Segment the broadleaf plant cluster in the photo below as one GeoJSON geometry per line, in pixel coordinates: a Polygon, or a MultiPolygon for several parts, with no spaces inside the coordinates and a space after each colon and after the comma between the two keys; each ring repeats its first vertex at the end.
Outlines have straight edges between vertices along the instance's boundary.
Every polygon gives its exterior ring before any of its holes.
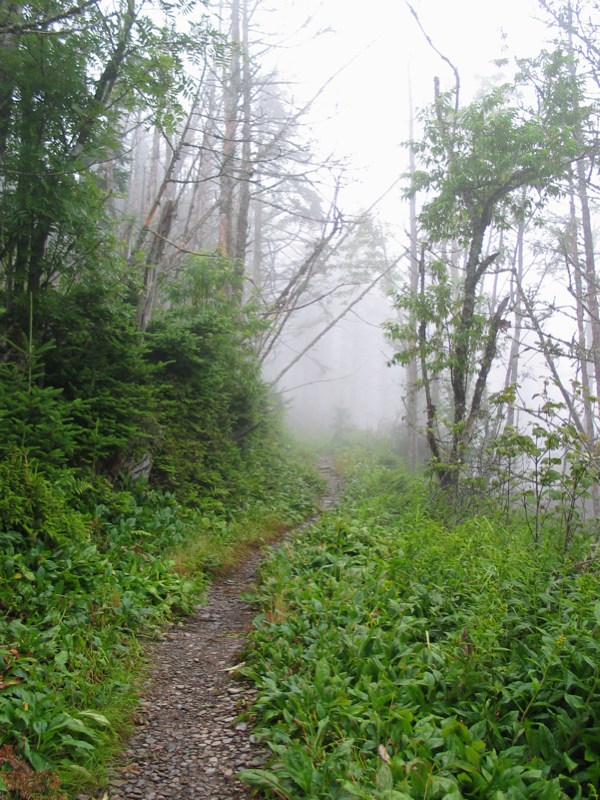
{"type": "Polygon", "coordinates": [[[269,797],[404,800],[539,798],[550,800],[596,797],[600,779],[597,745],[600,729],[599,576],[596,564],[563,560],[560,544],[531,546],[529,530],[477,515],[449,527],[430,514],[426,491],[396,468],[369,462],[359,467],[340,507],[271,557],[256,598],[259,608],[245,672],[258,686],[255,730],[272,752],[266,769],[245,771],[242,777],[269,797]]]}

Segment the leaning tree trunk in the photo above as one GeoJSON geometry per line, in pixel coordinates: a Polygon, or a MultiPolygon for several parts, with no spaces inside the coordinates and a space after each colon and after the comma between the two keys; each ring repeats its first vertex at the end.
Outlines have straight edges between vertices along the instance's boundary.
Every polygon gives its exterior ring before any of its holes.
{"type": "Polygon", "coordinates": [[[141,332],[146,330],[157,302],[159,285],[160,267],[166,245],[176,212],[176,203],[170,199],[164,203],[161,213],[160,219],[149,250],[144,267],[143,278],[144,287],[138,308],[137,321],[141,332]]]}
{"type": "MultiPolygon", "coordinates": [[[[409,360],[407,367],[406,420],[408,429],[409,441],[409,463],[412,470],[416,470],[418,461],[418,392],[417,388],[418,376],[417,354],[409,360]]],[[[409,261],[409,278],[411,295],[416,298],[419,291],[419,258],[418,254],[416,197],[413,193],[410,198],[409,205],[409,232],[410,238],[409,261]]],[[[412,145],[414,134],[414,119],[412,105],[410,100],[409,131],[409,140],[411,144],[409,150],[409,164],[410,174],[414,176],[416,169],[414,149],[412,145]]],[[[409,322],[410,326],[416,338],[418,321],[413,311],[409,322]]]]}
{"type": "Polygon", "coordinates": [[[241,92],[241,67],[240,52],[241,48],[240,31],[240,0],[231,0],[231,51],[230,60],[226,68],[224,91],[224,127],[221,172],[220,177],[219,221],[218,245],[222,254],[231,259],[234,255],[235,242],[234,233],[234,208],[237,144],[236,140],[239,118],[239,103],[241,92]]]}

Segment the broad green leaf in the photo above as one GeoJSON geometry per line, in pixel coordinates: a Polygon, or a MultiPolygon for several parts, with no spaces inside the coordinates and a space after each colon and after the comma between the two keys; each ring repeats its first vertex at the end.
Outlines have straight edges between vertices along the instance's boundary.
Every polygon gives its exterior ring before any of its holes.
{"type": "Polygon", "coordinates": [[[79,712],[79,716],[88,718],[92,720],[99,725],[106,727],[110,726],[109,720],[103,715],[97,712],[90,710],[84,710],[79,712]]]}
{"type": "Polygon", "coordinates": [[[271,772],[261,769],[246,769],[239,772],[237,776],[239,780],[253,786],[274,791],[277,795],[285,798],[288,800],[294,800],[287,791],[276,776],[271,772]]]}
{"type": "Polygon", "coordinates": [[[385,791],[393,789],[393,777],[392,772],[390,768],[387,763],[382,763],[377,772],[377,784],[380,790],[385,791]]]}

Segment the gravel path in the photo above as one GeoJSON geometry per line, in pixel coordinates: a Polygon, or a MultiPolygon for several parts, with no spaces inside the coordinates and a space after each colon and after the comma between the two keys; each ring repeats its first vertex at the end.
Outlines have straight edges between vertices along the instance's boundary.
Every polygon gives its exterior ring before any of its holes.
{"type": "MultiPolygon", "coordinates": [[[[234,800],[253,797],[250,789],[236,780],[236,773],[243,768],[262,766],[267,754],[254,739],[248,723],[239,720],[240,715],[252,702],[255,693],[248,685],[235,680],[231,668],[237,663],[255,612],[239,595],[252,588],[262,556],[257,551],[226,576],[215,581],[208,590],[206,603],[181,625],[171,628],[162,642],[153,648],[150,658],[154,664],[149,684],[142,698],[138,724],[104,797],[111,800],[234,800]]],[[[320,467],[329,484],[329,491],[321,505],[325,510],[334,504],[337,496],[337,481],[328,463],[323,462],[320,467]]]]}

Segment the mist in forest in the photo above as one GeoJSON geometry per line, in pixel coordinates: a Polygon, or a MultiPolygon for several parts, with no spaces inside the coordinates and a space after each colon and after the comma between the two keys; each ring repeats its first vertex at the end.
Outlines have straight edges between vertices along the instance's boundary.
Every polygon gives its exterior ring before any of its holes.
{"type": "MultiPolygon", "coordinates": [[[[344,168],[335,202],[346,212],[359,213],[373,203],[372,218],[387,226],[387,259],[379,257],[370,267],[369,277],[384,269],[409,242],[409,208],[402,191],[408,186],[409,155],[407,145],[411,115],[433,99],[434,76],[441,75],[445,88],[452,87],[453,75],[446,58],[461,71],[461,97],[474,96],[485,86],[504,80],[503,68],[491,62],[517,48],[522,56],[535,51],[540,30],[533,13],[535,3],[510,3],[501,10],[466,1],[458,10],[440,2],[417,3],[418,23],[405,3],[382,3],[377,13],[365,18],[363,11],[334,1],[307,7],[303,4],[270,9],[263,21],[276,38],[285,29],[285,46],[266,53],[267,64],[274,53],[280,75],[288,77],[295,104],[310,99],[305,115],[316,151],[344,168]],[[467,29],[462,22],[467,15],[471,22],[467,29]],[[475,41],[471,35],[474,26],[479,32],[475,41]]],[[[382,324],[398,317],[390,294],[391,286],[377,285],[277,381],[289,424],[301,432],[329,433],[339,425],[384,432],[407,425],[407,388],[411,379],[403,367],[388,364],[399,345],[385,338],[382,324]]],[[[294,313],[274,352],[265,362],[267,379],[274,379],[349,302],[348,296],[335,293],[319,307],[294,313]]],[[[394,269],[395,289],[410,280],[410,256],[406,251],[394,269]]],[[[490,385],[498,389],[504,384],[507,364],[500,361],[491,372],[490,385]]],[[[319,295],[320,276],[316,276],[316,284],[306,293],[300,305],[319,295]]],[[[410,424],[422,430],[426,420],[423,407],[410,424]]],[[[504,362],[508,359],[509,341],[504,337],[504,362]]]]}
{"type": "MultiPolygon", "coordinates": [[[[397,425],[402,416],[403,371],[387,365],[393,353],[393,346],[384,337],[382,325],[393,313],[390,297],[376,289],[365,297],[330,330],[315,345],[282,379],[279,388],[286,410],[286,417],[291,426],[298,432],[325,435],[344,429],[357,429],[383,432],[397,425]]],[[[327,325],[326,315],[306,314],[304,319],[298,320],[296,334],[287,341],[282,349],[286,357],[300,349],[327,325]]],[[[277,372],[281,357],[268,366],[267,375],[277,372]]],[[[328,309],[330,316],[340,312],[334,303],[328,309]]]]}
{"type": "MultiPolygon", "coordinates": [[[[504,4],[378,1],[374,13],[337,1],[284,4],[233,0],[229,3],[184,4],[190,15],[178,15],[170,2],[147,17],[143,3],[136,7],[136,24],[115,5],[97,8],[85,24],[113,26],[128,43],[119,80],[112,80],[112,62],[98,68],[117,33],[92,44],[68,80],[51,90],[41,82],[40,103],[29,108],[9,86],[4,95],[13,118],[0,132],[0,146],[11,158],[8,175],[34,176],[26,188],[8,176],[2,186],[6,209],[5,306],[22,309],[19,324],[27,336],[27,310],[48,287],[67,294],[95,270],[94,248],[101,242],[119,282],[128,287],[136,326],[142,336],[160,327],[171,312],[200,334],[234,316],[249,359],[277,395],[291,425],[302,432],[325,433],[340,425],[381,432],[403,427],[427,433],[434,458],[460,461],[473,442],[487,441],[557,404],[583,436],[595,440],[600,379],[600,331],[596,269],[595,98],[598,86],[594,17],[584,0],[567,7],[555,0],[510,0],[504,4]],[[35,138],[39,171],[56,161],[70,191],[21,169],[35,138]],[[103,100],[88,124],[72,97],[75,82],[83,97],[92,85],[103,100]],[[10,210],[22,202],[25,225],[10,210]],[[82,233],[93,229],[100,239],[90,244],[82,233]],[[84,208],[81,221],[71,216],[74,208],[84,208]],[[45,208],[63,209],[50,219],[45,208]],[[37,130],[30,143],[22,131],[37,130]]],[[[69,9],[65,18],[9,22],[7,44],[28,25],[57,25],[57,42],[80,35],[69,9]]],[[[48,75],[62,58],[35,36],[48,75]]],[[[33,64],[26,53],[13,77],[16,84],[33,64]]]]}
{"type": "MultiPolygon", "coordinates": [[[[241,297],[258,305],[269,327],[258,336],[257,349],[266,378],[280,395],[289,423],[297,430],[324,433],[340,422],[363,429],[384,430],[402,423],[406,413],[406,371],[388,364],[395,348],[384,336],[382,323],[397,317],[389,292],[409,279],[410,259],[407,250],[408,207],[402,196],[408,164],[407,140],[412,106],[430,102],[437,71],[451,86],[451,72],[434,52],[405,5],[383,4],[387,24],[343,12],[335,2],[313,8],[269,8],[241,1],[209,18],[227,36],[241,47],[221,62],[205,55],[201,74],[195,66],[196,89],[184,105],[185,113],[171,134],[131,117],[125,129],[129,156],[121,174],[109,163],[106,176],[108,186],[126,178],[125,192],[114,200],[116,214],[129,221],[120,225],[130,259],[143,248],[147,250],[140,321],[144,328],[168,299],[169,285],[196,255],[195,284],[215,285],[213,252],[216,247],[238,266],[241,297]],[[345,314],[344,310],[374,281],[374,286],[345,314]],[[393,281],[379,280],[395,262],[393,281]],[[390,35],[403,45],[400,52],[392,46],[390,35]]],[[[442,21],[433,7],[422,8],[422,24],[441,46],[456,54],[460,25],[442,21]]],[[[466,81],[474,92],[479,74],[493,73],[488,49],[482,47],[465,62],[466,81]]],[[[492,50],[502,52],[498,16],[486,21],[492,50]]]]}

